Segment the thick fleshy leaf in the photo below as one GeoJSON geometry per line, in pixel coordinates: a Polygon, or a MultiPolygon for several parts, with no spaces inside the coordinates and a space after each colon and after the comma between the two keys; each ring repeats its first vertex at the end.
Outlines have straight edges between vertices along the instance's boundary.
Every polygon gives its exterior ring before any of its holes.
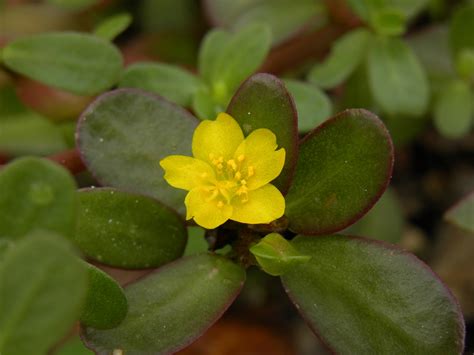
{"type": "Polygon", "coordinates": [[[187,234],[182,220],[176,213],[152,198],[120,191],[108,188],[80,190],[79,194],[79,210],[77,228],[74,241],[78,246],[88,257],[108,265],[123,268],[139,268],[158,267],[175,259],[182,255],[185,247],[187,234]]]}
{"type": "Polygon", "coordinates": [[[378,10],[386,8],[391,8],[400,10],[407,18],[411,18],[417,15],[427,4],[430,0],[348,0],[349,4],[353,7],[354,11],[361,17],[366,20],[370,20],[370,16],[374,10],[378,10]]]}
{"type": "Polygon", "coordinates": [[[288,294],[311,328],[338,354],[459,354],[463,351],[464,335],[464,323],[461,311],[456,301],[450,292],[430,269],[413,255],[391,245],[360,238],[333,235],[316,238],[298,236],[291,244],[313,258],[308,263],[294,265],[293,269],[282,276],[283,283],[288,294]]]}
{"type": "Polygon", "coordinates": [[[119,87],[137,88],[145,90],[162,96],[171,101],[183,106],[190,107],[193,96],[201,84],[199,79],[196,76],[185,70],[173,65],[161,63],[141,62],[127,67],[123,74],[119,83],[119,87]]]}
{"type": "Polygon", "coordinates": [[[474,192],[471,192],[469,195],[460,201],[454,206],[445,213],[445,219],[450,222],[473,233],[474,233],[474,192]]]}
{"type": "Polygon", "coordinates": [[[40,234],[33,234],[23,239],[8,250],[0,267],[0,288],[1,292],[0,313],[0,353],[12,355],[37,354],[46,354],[47,350],[70,330],[74,322],[79,316],[82,304],[85,298],[87,286],[87,271],[73,252],[68,242],[62,238],[44,232],[40,234]]]}
{"type": "Polygon", "coordinates": [[[233,34],[214,62],[214,66],[210,77],[212,90],[214,96],[219,102],[226,103],[234,91],[246,78],[257,70],[262,64],[270,49],[271,41],[271,34],[269,28],[260,24],[256,24],[244,28],[233,34]]]}
{"type": "Polygon", "coordinates": [[[58,350],[53,353],[55,355],[94,355],[94,353],[90,350],[86,348],[79,336],[76,336],[69,340],[65,343],[60,346],[58,350]]]}
{"type": "Polygon", "coordinates": [[[188,236],[188,240],[183,256],[187,256],[206,252],[209,248],[209,244],[205,238],[205,231],[203,228],[196,226],[187,227],[188,236]]]}
{"type": "Polygon", "coordinates": [[[354,109],[345,111],[328,120],[304,138],[301,143],[295,178],[286,198],[286,214],[290,221],[290,229],[298,233],[313,234],[321,234],[340,230],[353,223],[368,211],[383,193],[391,176],[393,161],[393,147],[389,134],[381,121],[374,115],[367,111],[354,109]]]}
{"type": "Polygon", "coordinates": [[[385,192],[370,211],[362,218],[343,232],[345,234],[358,235],[374,239],[382,240],[392,243],[397,243],[401,240],[404,229],[405,221],[403,215],[403,210],[401,204],[393,190],[389,188],[385,192]]]}
{"type": "Polygon", "coordinates": [[[461,80],[455,80],[448,83],[442,88],[434,104],[434,123],[439,132],[448,137],[453,138],[459,138],[468,133],[473,125],[474,107],[472,102],[473,98],[469,84],[461,80]]]}
{"type": "Polygon", "coordinates": [[[184,192],[169,186],[163,178],[164,172],[159,166],[159,161],[168,155],[191,155],[192,136],[198,121],[185,110],[171,103],[160,98],[135,89],[119,89],[101,96],[89,106],[83,114],[78,125],[77,140],[78,147],[87,166],[90,170],[102,184],[154,197],[171,207],[183,213],[184,209],[184,192]]]}
{"type": "Polygon", "coordinates": [[[168,354],[173,353],[191,343],[216,321],[233,301],[239,292],[245,279],[245,271],[239,266],[227,259],[214,255],[202,254],[194,256],[187,257],[164,267],[127,287],[125,291],[129,305],[129,311],[125,319],[117,328],[104,331],[88,328],[84,330],[83,336],[89,347],[95,350],[97,354],[109,354],[115,349],[120,349],[127,354],[168,354]]]}
{"type": "Polygon", "coordinates": [[[201,76],[208,84],[212,84],[213,78],[213,73],[216,61],[218,60],[220,53],[225,47],[232,36],[229,32],[216,28],[214,28],[208,32],[202,41],[199,51],[198,62],[198,69],[201,76]]]}
{"type": "Polygon", "coordinates": [[[132,16],[128,13],[120,13],[107,18],[97,25],[97,26],[94,30],[95,35],[110,41],[114,40],[114,39],[129,27],[132,21],[132,16]]]}
{"type": "Polygon", "coordinates": [[[2,57],[4,64],[10,69],[42,83],[80,95],[94,95],[107,89],[117,82],[120,74],[122,63],[122,57],[117,48],[107,41],[96,36],[83,33],[65,32],[52,32],[23,37],[13,41],[3,48],[2,57]]]}
{"type": "Polygon", "coordinates": [[[474,31],[474,4],[468,4],[470,5],[463,6],[457,9],[454,13],[451,19],[449,36],[451,48],[452,48],[455,57],[464,49],[474,49],[474,36],[471,35],[474,31]]]}
{"type": "Polygon", "coordinates": [[[76,186],[73,178],[68,171],[51,161],[39,158],[20,158],[10,163],[0,171],[0,216],[0,237],[13,238],[21,237],[36,229],[49,230],[65,236],[72,236],[74,232],[76,216],[76,186]]]}
{"type": "Polygon", "coordinates": [[[67,149],[66,142],[59,126],[31,111],[27,111],[17,114],[5,116],[0,118],[0,151],[11,156],[36,155],[43,156],[55,153],[67,149]]]}
{"type": "Polygon", "coordinates": [[[346,34],[342,37],[334,42],[331,52],[327,58],[323,63],[315,65],[310,72],[308,76],[308,80],[320,87],[326,89],[332,88],[340,84],[350,76],[365,57],[371,36],[371,34],[368,30],[363,28],[354,30],[346,34]]]}
{"type": "Polygon", "coordinates": [[[89,278],[87,296],[80,318],[81,324],[99,329],[107,329],[115,327],[125,318],[127,312],[128,306],[124,292],[118,283],[104,272],[92,265],[87,264],[88,273],[89,278]]]}
{"type": "Polygon", "coordinates": [[[234,96],[227,110],[228,113],[239,122],[246,136],[255,129],[262,128],[270,129],[276,136],[278,146],[284,148],[286,153],[285,165],[281,174],[273,183],[283,192],[288,190],[294,172],[297,155],[297,113],[292,98],[281,81],[273,75],[261,73],[254,75],[245,81],[234,96]]]}
{"type": "Polygon", "coordinates": [[[368,67],[369,83],[373,97],[384,113],[392,115],[420,116],[426,111],[429,98],[429,87],[425,73],[417,58],[409,47],[400,38],[378,37],[373,39],[369,51],[367,63],[368,67]]]}
{"type": "Polygon", "coordinates": [[[294,99],[298,115],[298,131],[301,133],[310,131],[320,124],[326,119],[330,117],[332,113],[332,103],[328,96],[321,90],[315,86],[304,82],[287,79],[283,81],[294,99]]]}

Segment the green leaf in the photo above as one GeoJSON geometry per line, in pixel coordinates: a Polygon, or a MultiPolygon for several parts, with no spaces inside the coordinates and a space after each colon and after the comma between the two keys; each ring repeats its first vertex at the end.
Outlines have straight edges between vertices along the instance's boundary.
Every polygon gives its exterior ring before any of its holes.
{"type": "Polygon", "coordinates": [[[246,81],[242,85],[232,99],[227,111],[230,115],[236,119],[242,128],[245,135],[258,128],[265,128],[269,129],[276,135],[278,146],[284,148],[286,153],[286,160],[282,172],[278,178],[274,180],[274,185],[284,192],[288,191],[294,172],[297,155],[297,115],[295,106],[291,97],[284,85],[277,77],[269,74],[260,73],[252,76],[246,81]]]}
{"type": "Polygon", "coordinates": [[[410,19],[414,17],[426,7],[430,0],[361,0],[348,0],[349,4],[360,17],[366,21],[370,20],[371,14],[375,11],[382,11],[388,8],[396,9],[402,12],[406,18],[410,19]]]}
{"type": "Polygon", "coordinates": [[[289,219],[290,229],[298,233],[313,234],[321,234],[341,230],[354,222],[367,212],[384,192],[391,176],[393,161],[393,147],[389,134],[381,121],[374,115],[367,111],[354,109],[345,111],[328,120],[306,136],[300,144],[300,149],[294,181],[286,198],[286,215],[289,219]]]}
{"type": "Polygon", "coordinates": [[[464,6],[459,7],[454,13],[451,18],[450,25],[450,30],[449,37],[452,50],[455,58],[463,49],[474,49],[474,36],[471,34],[474,33],[474,4],[469,4],[464,6]]]}
{"type": "Polygon", "coordinates": [[[234,91],[247,77],[255,72],[262,64],[270,49],[271,39],[270,31],[268,27],[261,25],[252,25],[241,30],[233,35],[215,59],[214,66],[211,75],[211,85],[213,94],[217,101],[223,104],[227,104],[227,100],[231,97],[234,91]]]}
{"type": "Polygon", "coordinates": [[[129,27],[132,22],[132,16],[128,13],[120,13],[107,18],[98,24],[94,30],[94,34],[99,37],[103,38],[109,41],[113,40],[124,31],[129,27]]]}
{"type": "Polygon", "coordinates": [[[31,111],[27,111],[23,113],[6,116],[0,118],[0,151],[5,154],[12,156],[33,155],[46,156],[67,149],[67,145],[60,128],[48,120],[31,111]]]}
{"type": "Polygon", "coordinates": [[[457,72],[461,78],[469,82],[474,78],[474,49],[462,49],[458,54],[456,62],[456,68],[457,72]]]}
{"type": "Polygon", "coordinates": [[[214,28],[207,33],[202,41],[199,51],[198,60],[198,70],[201,76],[208,84],[212,84],[215,67],[218,59],[221,53],[226,46],[229,42],[232,36],[229,32],[220,29],[214,28]]]}
{"type": "Polygon", "coordinates": [[[311,257],[302,254],[287,240],[277,233],[270,233],[263,238],[249,249],[251,253],[255,256],[259,266],[267,273],[274,276],[282,275],[286,272],[296,263],[304,263],[309,261],[311,257]]]}
{"type": "Polygon", "coordinates": [[[298,115],[298,132],[308,132],[320,124],[332,114],[332,103],[326,94],[315,86],[299,81],[287,79],[284,82],[286,87],[293,97],[296,107],[298,115]]]}
{"type": "Polygon", "coordinates": [[[49,348],[67,333],[79,315],[86,291],[87,279],[87,274],[85,269],[72,251],[68,242],[61,238],[45,233],[32,235],[23,239],[9,249],[0,268],[0,288],[1,292],[0,313],[0,353],[10,355],[45,354],[49,348]]]}
{"type": "Polygon", "coordinates": [[[366,215],[353,225],[348,228],[344,233],[345,234],[359,235],[362,236],[385,241],[392,243],[397,243],[401,240],[404,229],[405,220],[404,220],[402,206],[395,193],[392,189],[388,188],[371,210],[366,215]]]}
{"type": "Polygon", "coordinates": [[[454,80],[447,84],[441,91],[434,104],[434,122],[437,129],[444,135],[450,138],[458,138],[468,134],[473,124],[474,108],[472,102],[472,96],[470,87],[466,82],[459,80],[454,80]]]}
{"type": "Polygon", "coordinates": [[[86,328],[84,332],[84,337],[88,345],[99,354],[109,354],[115,349],[120,349],[127,354],[166,354],[176,352],[192,342],[198,337],[218,319],[238,295],[245,279],[245,272],[241,267],[222,257],[208,254],[202,254],[185,258],[164,267],[142,279],[128,286],[125,290],[129,305],[129,311],[125,319],[117,328],[104,331],[86,328]]]}
{"type": "Polygon", "coordinates": [[[399,9],[387,7],[373,12],[370,19],[371,25],[376,33],[382,36],[400,36],[405,32],[406,28],[406,19],[404,15],[399,9]]]}
{"type": "Polygon", "coordinates": [[[311,261],[303,265],[295,265],[291,271],[283,275],[282,279],[285,289],[311,328],[331,347],[333,352],[343,354],[461,354],[463,349],[464,323],[459,306],[450,292],[426,265],[419,261],[415,256],[393,246],[360,238],[333,235],[315,238],[297,237],[292,244],[312,257],[311,261]]]}
{"type": "Polygon", "coordinates": [[[188,240],[186,246],[183,256],[193,255],[195,254],[202,253],[206,252],[209,248],[209,244],[205,238],[205,231],[202,227],[192,226],[187,228],[188,236],[188,240]]]}
{"type": "Polygon", "coordinates": [[[108,188],[80,190],[79,194],[79,210],[76,235],[73,240],[87,256],[104,264],[127,269],[157,267],[169,262],[181,256],[185,247],[187,234],[182,220],[176,213],[155,200],[145,196],[137,195],[108,188]]]}
{"type": "Polygon", "coordinates": [[[193,111],[198,118],[202,120],[209,119],[215,119],[219,113],[225,110],[224,106],[216,102],[209,91],[209,88],[201,87],[195,94],[193,98],[192,105],[193,111]]]}
{"type": "Polygon", "coordinates": [[[117,282],[105,273],[92,265],[85,263],[88,270],[89,278],[88,289],[85,304],[81,315],[80,320],[83,325],[99,329],[108,329],[118,326],[125,317],[127,313],[128,307],[127,301],[124,292],[117,282]]]}
{"type": "Polygon", "coordinates": [[[159,166],[159,161],[167,156],[174,154],[186,155],[190,156],[193,133],[198,121],[190,114],[183,109],[158,97],[133,89],[119,89],[101,96],[92,103],[83,114],[78,125],[78,147],[87,166],[101,182],[103,186],[111,186],[121,189],[153,197],[183,213],[185,192],[171,187],[163,178],[164,173],[159,166]]]}
{"type": "Polygon", "coordinates": [[[471,193],[448,210],[445,215],[445,219],[451,223],[460,227],[474,234],[474,192],[471,193]]]}
{"type": "Polygon", "coordinates": [[[36,229],[42,229],[52,231],[65,236],[70,236],[74,233],[76,217],[76,186],[73,177],[62,167],[48,160],[37,158],[20,158],[10,163],[0,171],[0,212],[0,237],[15,238],[21,237],[36,229]]]}
{"type": "Polygon", "coordinates": [[[54,355],[92,355],[94,354],[91,350],[87,349],[81,340],[79,336],[75,336],[73,339],[69,340],[60,347],[57,351],[52,354],[54,355]]]}
{"type": "Polygon", "coordinates": [[[335,41],[330,53],[326,60],[322,64],[317,64],[313,67],[308,76],[308,80],[313,83],[324,89],[330,89],[340,84],[344,81],[352,74],[362,61],[366,55],[369,42],[372,36],[369,31],[365,29],[356,29],[346,34],[339,39],[335,41]]]}
{"type": "Polygon", "coordinates": [[[145,90],[159,95],[182,106],[189,107],[191,104],[193,96],[201,84],[199,79],[194,75],[189,72],[174,65],[161,63],[141,62],[132,65],[126,68],[119,83],[119,87],[137,88],[145,90]]]}
{"type": "Polygon", "coordinates": [[[122,64],[122,57],[117,48],[107,41],[90,34],[68,32],[50,32],[20,38],[10,42],[3,48],[2,57],[5,65],[10,69],[42,83],[80,95],[93,95],[101,92],[111,87],[118,81],[122,64]]]}
{"type": "Polygon", "coordinates": [[[429,99],[429,87],[425,73],[418,60],[410,48],[400,38],[388,38],[380,37],[374,39],[370,47],[368,58],[368,66],[369,84],[374,98],[376,102],[384,112],[390,115],[396,115],[419,116],[423,115],[426,111],[429,99]]]}
{"type": "Polygon", "coordinates": [[[63,344],[57,351],[53,352],[53,355],[94,355],[94,354],[91,350],[87,349],[81,340],[79,336],[75,336],[75,337],[63,344]]]}

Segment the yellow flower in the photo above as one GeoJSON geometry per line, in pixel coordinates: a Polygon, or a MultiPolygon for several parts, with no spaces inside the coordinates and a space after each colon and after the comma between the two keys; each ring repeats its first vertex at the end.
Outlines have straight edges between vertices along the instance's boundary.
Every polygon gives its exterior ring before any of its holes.
{"type": "Polygon", "coordinates": [[[285,201],[279,190],[270,183],[281,173],[285,159],[285,152],[283,148],[277,150],[276,137],[269,129],[256,129],[245,139],[239,124],[229,115],[221,112],[215,121],[206,120],[200,123],[193,134],[192,149],[194,157],[175,155],[169,156],[160,161],[160,165],[165,171],[165,179],[173,187],[189,191],[185,200],[188,220],[193,218],[198,225],[212,230],[230,219],[241,223],[256,224],[268,223],[284,215],[285,201]]]}

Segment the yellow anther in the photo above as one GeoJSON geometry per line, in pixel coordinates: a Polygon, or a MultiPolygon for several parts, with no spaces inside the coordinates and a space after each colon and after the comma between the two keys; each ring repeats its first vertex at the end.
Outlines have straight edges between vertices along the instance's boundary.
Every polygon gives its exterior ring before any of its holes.
{"type": "Polygon", "coordinates": [[[220,171],[221,170],[223,169],[223,164],[219,163],[218,162],[217,167],[220,171]]]}
{"type": "Polygon", "coordinates": [[[218,208],[222,208],[224,205],[223,201],[218,201],[217,206],[218,208]]]}
{"type": "Polygon", "coordinates": [[[237,166],[236,162],[232,159],[227,161],[227,165],[229,166],[235,171],[237,170],[237,166]]]}
{"type": "Polygon", "coordinates": [[[223,163],[224,162],[224,158],[221,156],[217,159],[219,163],[223,163]]]}
{"type": "Polygon", "coordinates": [[[254,175],[255,173],[254,168],[253,166],[249,166],[248,169],[248,177],[250,177],[254,175]]]}
{"type": "Polygon", "coordinates": [[[237,180],[240,180],[241,179],[241,175],[240,171],[237,171],[235,174],[234,178],[237,180]]]}
{"type": "Polygon", "coordinates": [[[246,180],[243,179],[240,181],[241,185],[246,185],[247,184],[246,180]]]}
{"type": "Polygon", "coordinates": [[[242,154],[238,156],[237,160],[240,162],[242,162],[245,158],[246,157],[242,154]]]}

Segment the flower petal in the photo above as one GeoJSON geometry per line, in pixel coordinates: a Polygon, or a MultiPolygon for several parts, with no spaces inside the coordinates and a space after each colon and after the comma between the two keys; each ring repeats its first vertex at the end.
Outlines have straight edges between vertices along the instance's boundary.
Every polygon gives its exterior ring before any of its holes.
{"type": "Polygon", "coordinates": [[[232,201],[233,211],[231,219],[238,222],[250,224],[264,224],[269,223],[279,218],[284,214],[285,208],[285,201],[280,191],[275,186],[268,184],[260,188],[249,192],[248,193],[248,201],[244,203],[237,197],[232,201]]]}
{"type": "Polygon", "coordinates": [[[218,207],[216,199],[209,201],[209,193],[200,188],[195,188],[188,193],[185,199],[185,203],[187,210],[187,214],[186,219],[194,218],[194,221],[199,225],[207,229],[213,229],[225,223],[232,215],[233,207],[225,203],[222,207],[218,207]]]}
{"type": "Polygon", "coordinates": [[[237,160],[240,155],[246,158],[243,160],[241,169],[244,177],[247,176],[247,186],[250,190],[254,190],[262,186],[267,184],[276,178],[282,171],[285,161],[285,150],[282,148],[276,151],[277,146],[275,134],[267,129],[257,129],[252,132],[239,146],[236,151],[234,156],[237,160]],[[249,176],[249,166],[252,172],[249,176]]]}
{"type": "Polygon", "coordinates": [[[232,158],[235,151],[239,145],[244,139],[243,133],[239,125],[232,117],[225,113],[220,113],[215,121],[207,120],[201,122],[196,129],[193,136],[192,149],[194,157],[207,162],[212,163],[211,154],[216,158],[223,157],[226,161],[232,158]]]}
{"type": "Polygon", "coordinates": [[[164,179],[173,187],[187,190],[191,190],[196,187],[201,186],[207,181],[216,179],[214,171],[210,165],[203,161],[190,157],[178,155],[173,155],[165,158],[160,161],[160,165],[165,171],[164,179]]]}

